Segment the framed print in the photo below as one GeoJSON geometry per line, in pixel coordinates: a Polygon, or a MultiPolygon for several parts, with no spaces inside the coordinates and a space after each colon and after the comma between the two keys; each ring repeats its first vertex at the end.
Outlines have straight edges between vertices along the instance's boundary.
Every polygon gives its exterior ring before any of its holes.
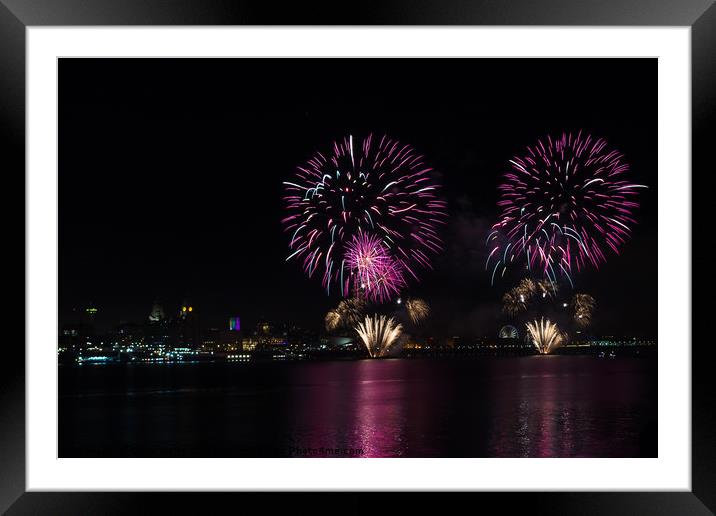
{"type": "Polygon", "coordinates": [[[459,491],[537,513],[713,513],[714,453],[710,352],[692,333],[692,237],[692,170],[705,166],[714,107],[716,9],[708,1],[666,6],[642,2],[517,4],[499,12],[483,3],[383,2],[353,13],[311,5],[286,11],[252,3],[51,3],[2,1],[1,16],[3,166],[25,192],[25,348],[11,347],[3,364],[2,508],[10,513],[130,513],[153,503],[185,512],[202,511],[214,496],[235,503],[277,503],[269,491],[349,491],[356,504],[374,503],[375,491],[459,491]],[[167,492],[198,491],[192,499],[167,492]]]}

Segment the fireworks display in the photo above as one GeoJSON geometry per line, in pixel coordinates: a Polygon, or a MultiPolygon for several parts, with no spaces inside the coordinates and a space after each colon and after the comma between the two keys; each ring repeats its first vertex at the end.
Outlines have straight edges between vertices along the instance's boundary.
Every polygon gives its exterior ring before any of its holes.
{"type": "Polygon", "coordinates": [[[327,331],[333,331],[342,328],[353,328],[362,319],[365,308],[365,303],[361,298],[355,297],[342,299],[336,308],[329,311],[325,317],[325,326],[327,331]]]}
{"type": "Polygon", "coordinates": [[[578,326],[583,328],[587,326],[591,323],[592,316],[596,303],[595,299],[590,294],[576,293],[572,300],[572,306],[574,313],[574,321],[578,326]]]}
{"type": "Polygon", "coordinates": [[[557,292],[556,284],[546,280],[541,280],[535,281],[529,278],[525,278],[515,287],[511,289],[503,295],[502,301],[503,305],[503,312],[513,317],[522,312],[526,311],[534,298],[548,299],[550,300],[554,298],[557,292]]]}
{"type": "Polygon", "coordinates": [[[547,280],[540,280],[535,283],[535,291],[540,297],[544,298],[553,299],[557,293],[558,289],[557,284],[551,281],[547,280]]]}
{"type": "Polygon", "coordinates": [[[416,279],[418,268],[431,268],[430,256],[443,248],[438,229],[446,220],[446,203],[436,195],[440,187],[432,178],[433,171],[411,147],[384,136],[376,139],[371,135],[361,141],[349,136],[334,143],[330,153],[317,152],[307,163],[298,167],[294,177],[284,183],[285,191],[283,199],[288,213],[282,220],[285,230],[290,236],[289,246],[291,251],[287,259],[300,260],[308,276],[321,275],[323,287],[330,293],[331,284],[338,285],[341,295],[345,296],[368,275],[375,287],[370,295],[379,299],[403,285],[406,274],[416,279]],[[388,260],[379,260],[376,268],[359,269],[356,261],[363,250],[389,256],[388,260]],[[377,243],[379,248],[359,250],[355,248],[377,243]],[[350,253],[353,259],[353,271],[347,257],[350,253]]]}
{"type": "Polygon", "coordinates": [[[341,315],[337,309],[331,309],[326,315],[324,320],[325,322],[325,327],[327,331],[333,331],[340,327],[342,323],[341,315]]]}
{"type": "Polygon", "coordinates": [[[396,322],[393,318],[382,315],[367,315],[363,321],[357,325],[356,331],[361,341],[366,348],[371,358],[376,358],[388,356],[397,344],[402,331],[402,326],[396,322]]]}
{"type": "Polygon", "coordinates": [[[517,286],[504,294],[502,298],[503,308],[503,312],[513,317],[522,312],[527,310],[528,302],[528,298],[523,294],[517,286]]]}
{"type": "MultiPolygon", "coordinates": [[[[428,318],[431,309],[423,299],[407,298],[401,305],[400,296],[421,269],[430,268],[432,256],[442,250],[440,228],[446,221],[446,203],[437,195],[440,188],[433,176],[433,171],[411,147],[386,137],[356,139],[351,135],[334,142],[329,152],[316,152],[284,185],[285,216],[281,222],[290,238],[288,260],[300,261],[308,277],[318,277],[329,294],[336,291],[346,298],[324,316],[326,331],[355,331],[372,356],[383,356],[403,330],[398,321],[411,328],[428,318]],[[368,306],[383,315],[366,316],[368,306]],[[393,308],[389,300],[398,298],[399,308],[393,308]]],[[[498,188],[500,214],[487,239],[489,251],[486,264],[492,282],[518,263],[527,276],[502,296],[502,311],[513,319],[528,320],[528,336],[540,353],[548,353],[567,339],[554,322],[583,329],[591,324],[596,300],[586,293],[559,299],[559,283],[565,278],[572,284],[572,275],[587,268],[600,268],[610,252],[618,254],[636,222],[633,214],[638,207],[638,189],[645,187],[628,181],[629,168],[622,155],[605,141],[580,132],[541,139],[510,161],[511,166],[498,188]]]]}
{"type": "Polygon", "coordinates": [[[417,298],[410,298],[405,302],[405,306],[409,317],[412,322],[417,325],[429,316],[430,310],[429,306],[424,300],[417,298]]]}
{"type": "Polygon", "coordinates": [[[530,278],[523,278],[520,282],[516,288],[519,293],[524,296],[527,300],[531,299],[537,290],[537,286],[535,282],[530,278]]]}
{"type": "Polygon", "coordinates": [[[488,236],[487,243],[490,250],[487,265],[493,284],[497,274],[501,277],[516,258],[523,259],[528,269],[555,282],[560,275],[571,281],[572,273],[589,267],[598,268],[606,259],[606,252],[611,251],[618,254],[620,246],[630,237],[631,228],[636,222],[632,213],[638,207],[637,189],[645,186],[631,183],[624,177],[629,169],[619,152],[608,147],[606,141],[579,132],[575,135],[563,133],[559,139],[546,138],[527,148],[525,155],[511,159],[511,170],[504,174],[504,182],[498,187],[501,196],[498,205],[501,210],[500,219],[488,236]]]}
{"type": "Polygon", "coordinates": [[[540,354],[548,354],[563,343],[566,337],[558,328],[557,325],[543,318],[539,321],[535,320],[526,324],[528,335],[530,339],[540,354]]]}

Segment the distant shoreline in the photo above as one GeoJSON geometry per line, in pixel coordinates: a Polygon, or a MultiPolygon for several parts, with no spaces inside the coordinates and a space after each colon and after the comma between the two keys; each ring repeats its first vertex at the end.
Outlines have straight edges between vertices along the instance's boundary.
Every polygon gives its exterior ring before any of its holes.
{"type": "Polygon", "coordinates": [[[657,355],[657,345],[649,345],[617,346],[570,346],[559,348],[549,355],[543,355],[528,349],[510,350],[488,349],[454,349],[404,350],[395,356],[370,359],[364,352],[352,350],[323,352],[309,352],[292,354],[284,353],[259,352],[235,354],[197,354],[178,359],[147,358],[137,357],[120,357],[105,355],[84,357],[76,356],[64,356],[59,359],[58,366],[75,367],[90,365],[165,365],[188,364],[237,364],[295,362],[355,361],[360,360],[409,359],[452,359],[494,357],[569,356],[580,355],[606,359],[620,357],[651,357],[657,355]]]}

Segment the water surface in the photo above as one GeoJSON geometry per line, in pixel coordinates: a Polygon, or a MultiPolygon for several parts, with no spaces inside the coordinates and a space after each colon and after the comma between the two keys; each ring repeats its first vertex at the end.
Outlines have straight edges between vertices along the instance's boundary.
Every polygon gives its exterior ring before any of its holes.
{"type": "Polygon", "coordinates": [[[60,367],[59,432],[60,457],[142,457],[161,456],[194,457],[355,456],[370,457],[626,457],[657,456],[656,359],[641,357],[598,358],[593,356],[531,356],[446,359],[402,359],[277,363],[225,363],[60,367]]]}

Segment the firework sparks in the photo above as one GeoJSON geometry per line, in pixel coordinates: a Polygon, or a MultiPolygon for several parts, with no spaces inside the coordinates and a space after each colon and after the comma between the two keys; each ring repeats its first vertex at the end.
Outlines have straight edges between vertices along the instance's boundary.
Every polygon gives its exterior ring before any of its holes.
{"type": "Polygon", "coordinates": [[[388,356],[397,343],[402,331],[402,326],[392,318],[382,315],[373,315],[371,316],[366,316],[363,322],[359,323],[356,330],[360,339],[366,348],[371,358],[375,358],[388,356]]]}
{"type": "Polygon", "coordinates": [[[547,138],[528,148],[525,155],[511,159],[511,170],[504,175],[504,181],[499,187],[501,198],[498,205],[502,211],[499,222],[494,225],[487,241],[490,251],[486,266],[488,270],[492,269],[492,283],[499,270],[501,276],[516,258],[524,259],[529,270],[542,275],[556,283],[558,276],[566,276],[571,283],[571,275],[588,267],[597,268],[606,261],[606,252],[619,253],[619,249],[631,235],[631,228],[636,222],[632,213],[638,208],[637,190],[646,186],[634,184],[624,179],[629,168],[618,151],[609,149],[605,140],[580,133],[564,134],[558,139],[547,138]]]}
{"type": "Polygon", "coordinates": [[[518,292],[528,301],[534,296],[537,290],[537,285],[531,278],[522,279],[517,287],[518,292]]]}
{"type": "Polygon", "coordinates": [[[552,282],[548,280],[540,280],[535,283],[537,293],[543,298],[553,299],[557,293],[558,289],[557,284],[552,282]]]}
{"type": "Polygon", "coordinates": [[[595,299],[588,294],[578,293],[573,296],[572,305],[574,313],[574,320],[577,325],[583,328],[587,326],[591,323],[593,313],[596,303],[595,299]]]}
{"type": "Polygon", "coordinates": [[[365,301],[358,297],[351,297],[340,301],[337,307],[329,311],[325,317],[325,324],[327,331],[333,331],[342,328],[353,328],[362,319],[365,308],[365,301]]]}
{"type": "Polygon", "coordinates": [[[557,325],[543,318],[539,321],[535,320],[526,324],[528,335],[534,345],[540,354],[548,354],[563,343],[566,339],[566,335],[558,330],[557,325]]]}
{"type": "Polygon", "coordinates": [[[363,233],[357,235],[346,245],[345,262],[350,271],[350,276],[354,283],[353,287],[365,292],[365,296],[372,301],[382,302],[399,293],[401,288],[406,286],[401,267],[397,261],[393,258],[388,249],[377,236],[363,233]]]}
{"type": "Polygon", "coordinates": [[[503,312],[504,312],[513,317],[527,309],[527,300],[523,294],[521,294],[518,288],[514,288],[504,294],[502,299],[503,307],[503,312]]]}
{"type": "Polygon", "coordinates": [[[342,319],[338,309],[333,309],[328,312],[325,317],[325,327],[327,331],[333,331],[340,327],[342,323],[342,319]]]}
{"type": "Polygon", "coordinates": [[[430,310],[429,306],[424,300],[417,298],[410,298],[405,302],[405,306],[409,317],[412,322],[417,325],[429,316],[430,310]]]}
{"type": "Polygon", "coordinates": [[[513,317],[522,312],[527,310],[531,301],[537,290],[538,284],[531,279],[525,278],[515,287],[505,293],[502,299],[504,312],[513,317]]]}
{"type": "MultiPolygon", "coordinates": [[[[360,141],[350,136],[334,143],[330,153],[317,152],[307,163],[298,167],[294,177],[284,183],[284,201],[288,214],[282,220],[285,231],[290,235],[288,259],[302,260],[304,270],[309,276],[320,275],[327,292],[335,283],[344,297],[351,289],[351,280],[346,257],[347,245],[354,236],[362,233],[376,236],[393,259],[394,268],[417,279],[418,268],[431,268],[430,256],[442,250],[442,242],[438,232],[446,217],[446,203],[436,195],[440,187],[432,178],[433,171],[411,147],[384,136],[374,139],[372,135],[360,141]]],[[[384,270],[387,275],[396,273],[384,270]]]]}

